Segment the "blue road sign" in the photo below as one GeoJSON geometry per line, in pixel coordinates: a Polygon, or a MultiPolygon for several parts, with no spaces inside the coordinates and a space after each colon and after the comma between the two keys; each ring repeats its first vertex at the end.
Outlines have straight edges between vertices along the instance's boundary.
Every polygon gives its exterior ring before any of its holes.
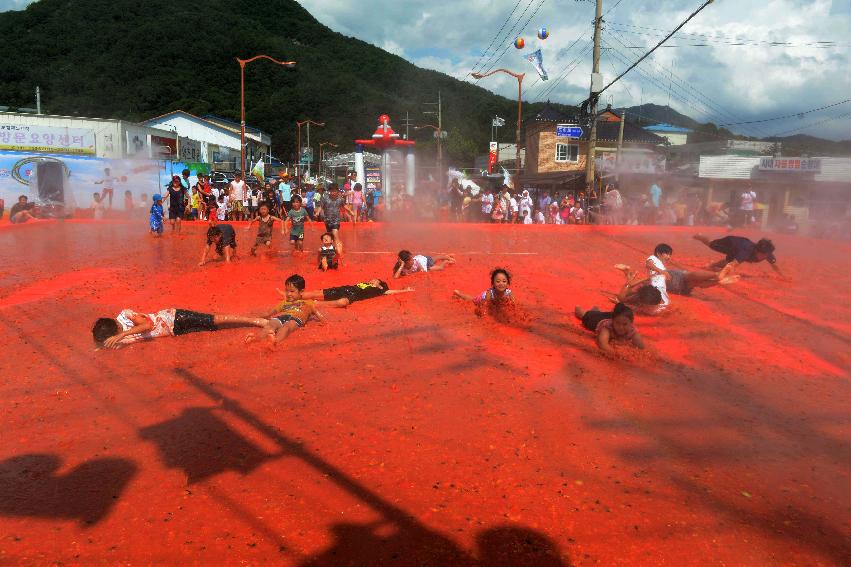
{"type": "Polygon", "coordinates": [[[582,128],[578,126],[574,125],[564,124],[557,125],[556,134],[559,137],[581,138],[583,132],[582,128]]]}

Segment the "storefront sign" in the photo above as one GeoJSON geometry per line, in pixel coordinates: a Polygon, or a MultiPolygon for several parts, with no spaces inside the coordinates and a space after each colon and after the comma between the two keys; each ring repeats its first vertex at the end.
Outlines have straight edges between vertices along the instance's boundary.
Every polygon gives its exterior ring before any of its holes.
{"type": "Polygon", "coordinates": [[[821,160],[816,158],[804,158],[792,157],[782,158],[764,157],[760,159],[759,170],[764,171],[797,172],[813,172],[817,173],[821,171],[821,160]]]}
{"type": "Polygon", "coordinates": [[[198,162],[202,162],[201,142],[185,137],[179,137],[179,142],[178,146],[179,152],[179,158],[181,161],[198,162]]]}
{"type": "Polygon", "coordinates": [[[0,124],[0,150],[29,152],[95,155],[95,134],[93,130],[89,129],[26,125],[0,124]]]}

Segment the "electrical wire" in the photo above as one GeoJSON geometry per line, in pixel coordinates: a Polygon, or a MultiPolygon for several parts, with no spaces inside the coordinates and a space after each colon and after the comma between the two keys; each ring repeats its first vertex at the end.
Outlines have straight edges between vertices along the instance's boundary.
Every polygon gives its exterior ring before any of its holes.
{"type": "Polygon", "coordinates": [[[746,124],[751,124],[767,122],[789,118],[797,117],[799,118],[804,115],[816,112],[851,102],[850,98],[845,100],[828,105],[805,111],[772,118],[751,121],[720,124],[718,126],[728,126],[746,124]]]}
{"type": "MultiPolygon", "coordinates": [[[[540,0],[538,4],[532,14],[528,17],[524,23],[519,29],[519,32],[523,30],[535,16],[546,1],[547,0],[540,0]]],[[[510,43],[509,45],[505,47],[503,51],[500,55],[498,59],[493,62],[487,70],[485,70],[483,74],[488,73],[495,68],[497,64],[501,61],[505,54],[512,46],[510,43]]],[[[522,13],[521,16],[522,19],[522,13]]]]}
{"type": "MultiPolygon", "coordinates": [[[[495,34],[487,48],[483,51],[479,58],[468,73],[465,75],[464,79],[472,74],[476,68],[493,46],[502,33],[506,26],[513,16],[522,0],[517,0],[513,8],[496,34],[495,34]]],[[[530,0],[530,5],[531,3],[533,0],[530,0]]]]}

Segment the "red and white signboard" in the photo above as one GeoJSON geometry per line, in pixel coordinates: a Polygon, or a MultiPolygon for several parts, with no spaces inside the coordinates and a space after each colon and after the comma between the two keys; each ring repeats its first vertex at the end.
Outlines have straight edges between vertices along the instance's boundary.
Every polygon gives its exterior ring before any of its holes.
{"type": "Polygon", "coordinates": [[[488,167],[488,173],[492,173],[494,167],[498,161],[498,142],[490,142],[489,154],[488,167]]]}

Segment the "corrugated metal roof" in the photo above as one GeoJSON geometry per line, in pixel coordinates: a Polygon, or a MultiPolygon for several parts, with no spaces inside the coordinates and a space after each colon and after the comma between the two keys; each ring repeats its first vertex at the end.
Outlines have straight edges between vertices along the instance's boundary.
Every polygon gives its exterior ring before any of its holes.
{"type": "Polygon", "coordinates": [[[836,182],[851,183],[851,158],[821,158],[821,172],[815,175],[814,179],[817,181],[830,182],[836,182]]]}
{"type": "MultiPolygon", "coordinates": [[[[754,179],[754,174],[759,172],[760,156],[746,156],[722,155],[720,156],[700,156],[699,173],[699,178],[730,179],[754,179]]],[[[830,182],[851,183],[851,158],[819,157],[821,161],[821,172],[814,175],[813,180],[821,182],[830,182]]]]}
{"type": "Polygon", "coordinates": [[[750,179],[755,168],[758,168],[760,161],[759,157],[749,157],[726,155],[720,156],[700,156],[698,177],[702,178],[725,179],[750,179]]]}
{"type": "Polygon", "coordinates": [[[668,124],[655,124],[657,125],[647,126],[643,129],[652,132],[679,133],[688,133],[693,131],[687,128],[681,127],[676,126],[668,124]]]}

